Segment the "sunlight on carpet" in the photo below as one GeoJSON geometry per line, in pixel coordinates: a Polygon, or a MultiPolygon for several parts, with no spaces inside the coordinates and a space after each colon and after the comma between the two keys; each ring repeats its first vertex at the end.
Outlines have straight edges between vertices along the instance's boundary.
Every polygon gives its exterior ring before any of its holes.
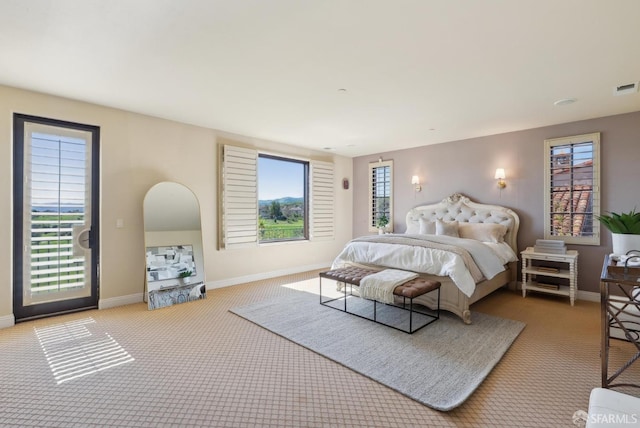
{"type": "Polygon", "coordinates": [[[80,320],[36,328],[34,330],[55,379],[58,384],[89,375],[134,361],[133,357],[106,332],[95,334],[91,332],[88,326],[96,323],[93,318],[86,318],[80,320]]]}

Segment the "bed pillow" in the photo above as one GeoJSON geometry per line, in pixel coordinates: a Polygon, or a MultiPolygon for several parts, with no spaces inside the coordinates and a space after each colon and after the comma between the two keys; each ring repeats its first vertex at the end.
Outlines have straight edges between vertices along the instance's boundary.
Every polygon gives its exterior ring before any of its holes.
{"type": "Polygon", "coordinates": [[[459,236],[462,238],[478,240],[482,242],[499,243],[504,242],[504,237],[507,231],[507,227],[504,225],[493,223],[460,223],[458,227],[459,236]]]}
{"type": "Polygon", "coordinates": [[[459,226],[458,221],[454,221],[448,222],[437,219],[436,222],[436,235],[443,235],[455,237],[459,237],[458,226],[459,226]]]}
{"type": "Polygon", "coordinates": [[[405,233],[406,234],[418,234],[419,232],[419,224],[420,223],[411,221],[407,223],[407,227],[405,233]]]}
{"type": "Polygon", "coordinates": [[[434,222],[424,218],[420,218],[419,221],[419,234],[426,234],[435,235],[436,233],[436,225],[434,222]]]}

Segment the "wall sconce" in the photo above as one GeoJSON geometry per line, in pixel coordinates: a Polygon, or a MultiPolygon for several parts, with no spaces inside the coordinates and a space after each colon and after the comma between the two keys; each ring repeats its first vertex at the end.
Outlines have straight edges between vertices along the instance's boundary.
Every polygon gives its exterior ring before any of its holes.
{"type": "Polygon", "coordinates": [[[419,176],[415,175],[411,177],[411,184],[415,186],[415,192],[419,192],[422,190],[422,186],[420,184],[419,176]]]}
{"type": "Polygon", "coordinates": [[[506,186],[505,178],[506,178],[505,174],[505,170],[502,168],[498,168],[495,172],[495,179],[498,180],[497,184],[499,189],[504,189],[506,186]]]}

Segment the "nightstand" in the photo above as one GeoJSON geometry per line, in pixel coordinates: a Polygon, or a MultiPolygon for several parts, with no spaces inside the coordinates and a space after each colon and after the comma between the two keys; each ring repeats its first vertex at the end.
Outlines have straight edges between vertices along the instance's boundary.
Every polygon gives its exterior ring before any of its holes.
{"type": "Polygon", "coordinates": [[[527,290],[530,290],[557,295],[569,296],[571,304],[573,307],[577,292],[577,273],[578,251],[574,250],[569,250],[564,254],[543,253],[535,252],[533,247],[529,247],[521,252],[522,262],[522,289],[523,297],[526,297],[527,290]],[[568,285],[562,284],[558,285],[546,283],[544,278],[563,278],[568,280],[568,285]],[[560,264],[561,267],[550,266],[552,261],[554,265],[560,264]],[[535,266],[532,261],[536,261],[535,266]]]}

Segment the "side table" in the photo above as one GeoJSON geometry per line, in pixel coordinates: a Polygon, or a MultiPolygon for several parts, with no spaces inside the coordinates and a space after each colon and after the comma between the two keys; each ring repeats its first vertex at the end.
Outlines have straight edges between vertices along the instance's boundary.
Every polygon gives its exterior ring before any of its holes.
{"type": "Polygon", "coordinates": [[[608,388],[624,386],[640,388],[640,379],[635,383],[626,380],[614,382],[624,371],[640,358],[640,325],[637,320],[640,316],[640,303],[637,292],[640,281],[640,268],[634,268],[626,269],[619,266],[607,255],[604,259],[600,282],[601,304],[601,364],[602,388],[608,388]],[[634,345],[637,351],[629,360],[609,376],[609,362],[611,327],[619,328],[623,333],[626,339],[634,345]]]}
{"type": "Polygon", "coordinates": [[[573,307],[577,293],[577,273],[578,251],[574,250],[569,250],[564,254],[556,254],[535,252],[532,246],[521,252],[522,262],[522,293],[525,298],[528,290],[552,294],[568,296],[573,307]],[[557,287],[545,284],[543,279],[544,277],[563,278],[568,279],[568,285],[558,285],[557,287]],[[557,268],[546,266],[544,262],[552,262],[564,264],[562,268],[557,268]],[[534,265],[533,261],[537,261],[541,263],[534,265]]]}

